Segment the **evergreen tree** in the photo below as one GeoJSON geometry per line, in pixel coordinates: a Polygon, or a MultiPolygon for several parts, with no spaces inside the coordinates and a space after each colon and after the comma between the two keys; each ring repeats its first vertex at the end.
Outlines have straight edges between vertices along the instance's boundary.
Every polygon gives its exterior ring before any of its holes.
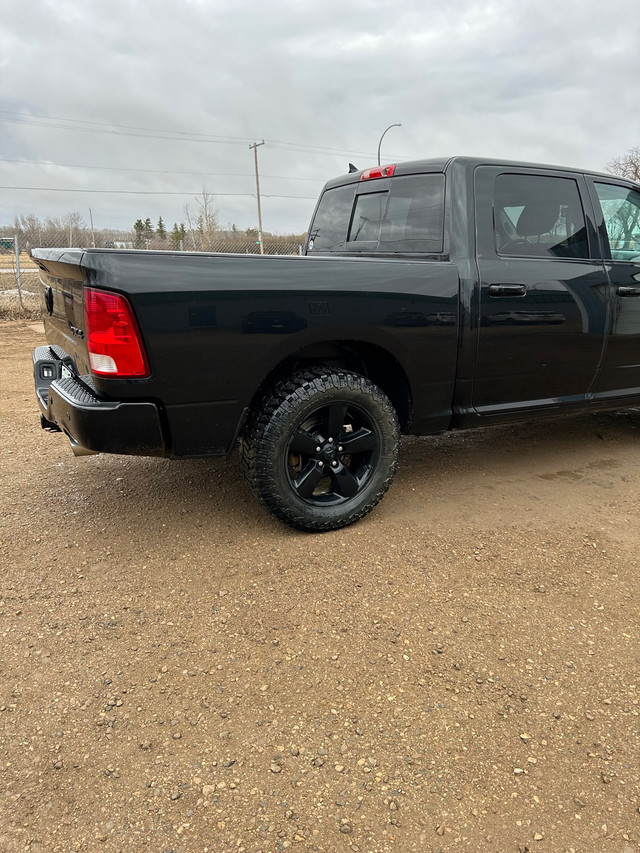
{"type": "Polygon", "coordinates": [[[164,223],[162,217],[160,216],[157,224],[156,233],[160,241],[165,242],[167,234],[164,223]]]}
{"type": "Polygon", "coordinates": [[[135,237],[134,240],[134,248],[144,248],[145,230],[145,223],[139,218],[133,225],[135,237]]]}
{"type": "Polygon", "coordinates": [[[177,223],[174,224],[171,234],[171,245],[172,249],[179,250],[180,248],[180,243],[182,238],[180,229],[177,223]]]}
{"type": "Polygon", "coordinates": [[[145,241],[150,241],[153,237],[155,233],[149,217],[144,222],[144,237],[145,241]]]}

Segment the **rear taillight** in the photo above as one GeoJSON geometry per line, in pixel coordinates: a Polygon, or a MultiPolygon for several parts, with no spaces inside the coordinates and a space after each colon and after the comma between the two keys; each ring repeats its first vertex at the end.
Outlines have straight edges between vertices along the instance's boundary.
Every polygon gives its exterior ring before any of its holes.
{"type": "Polygon", "coordinates": [[[129,302],[126,298],[118,294],[85,287],[85,329],[91,369],[97,375],[111,377],[148,377],[150,372],[139,329],[129,302]]]}
{"type": "Polygon", "coordinates": [[[385,178],[392,177],[395,171],[396,164],[391,165],[374,167],[364,171],[363,172],[360,179],[361,181],[366,180],[385,178]]]}

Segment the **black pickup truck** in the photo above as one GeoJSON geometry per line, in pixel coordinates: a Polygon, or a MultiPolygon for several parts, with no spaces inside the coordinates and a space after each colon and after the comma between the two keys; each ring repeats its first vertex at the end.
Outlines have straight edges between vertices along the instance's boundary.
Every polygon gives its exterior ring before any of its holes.
{"type": "Polygon", "coordinates": [[[400,163],[345,175],[326,184],[313,216],[303,257],[288,257],[108,250],[37,250],[32,253],[40,267],[47,343],[34,351],[35,386],[45,428],[63,430],[77,453],[102,452],[186,458],[230,453],[240,439],[242,469],[253,492],[277,517],[303,531],[339,529],[367,514],[383,496],[396,469],[399,433],[428,434],[550,414],[640,405],[640,185],[608,175],[557,167],[459,157],[400,163]]]}

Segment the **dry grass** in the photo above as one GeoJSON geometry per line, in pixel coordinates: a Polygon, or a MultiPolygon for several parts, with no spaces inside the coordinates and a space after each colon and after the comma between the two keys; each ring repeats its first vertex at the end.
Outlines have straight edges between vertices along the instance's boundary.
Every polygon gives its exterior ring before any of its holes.
{"type": "Polygon", "coordinates": [[[22,307],[17,292],[11,291],[0,291],[0,318],[5,319],[39,319],[42,315],[39,297],[32,294],[23,294],[22,307]]]}
{"type": "MultiPolygon", "coordinates": [[[[0,253],[0,270],[5,269],[9,269],[13,270],[15,267],[15,256],[13,252],[8,252],[4,251],[0,253]]],[[[26,253],[22,252],[20,255],[20,265],[22,270],[36,270],[38,268],[34,260],[26,253]]]]}
{"type": "Polygon", "coordinates": [[[39,317],[41,312],[40,296],[39,273],[38,269],[30,258],[24,254],[20,256],[21,270],[21,280],[22,300],[18,291],[17,276],[13,265],[16,261],[12,255],[1,254],[0,259],[0,317],[10,319],[39,317]],[[25,258],[26,263],[22,265],[25,258]]]}

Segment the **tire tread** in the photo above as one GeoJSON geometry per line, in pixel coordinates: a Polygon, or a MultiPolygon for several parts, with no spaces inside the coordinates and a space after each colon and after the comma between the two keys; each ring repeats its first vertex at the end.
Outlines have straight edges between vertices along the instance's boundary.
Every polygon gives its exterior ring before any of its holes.
{"type": "Polygon", "coordinates": [[[305,403],[310,393],[323,394],[331,386],[338,391],[347,387],[356,388],[382,407],[392,426],[396,447],[399,439],[399,425],[397,415],[391,403],[381,390],[364,377],[346,370],[330,370],[319,366],[299,371],[278,381],[270,390],[265,393],[250,414],[241,439],[240,456],[243,475],[251,491],[261,504],[282,521],[298,529],[313,532],[321,532],[342,528],[357,521],[369,513],[379,502],[389,488],[397,467],[397,451],[384,480],[368,502],[339,519],[311,519],[279,499],[275,479],[263,473],[268,467],[267,453],[269,431],[278,428],[278,424],[290,416],[294,416],[299,406],[305,403]]]}

